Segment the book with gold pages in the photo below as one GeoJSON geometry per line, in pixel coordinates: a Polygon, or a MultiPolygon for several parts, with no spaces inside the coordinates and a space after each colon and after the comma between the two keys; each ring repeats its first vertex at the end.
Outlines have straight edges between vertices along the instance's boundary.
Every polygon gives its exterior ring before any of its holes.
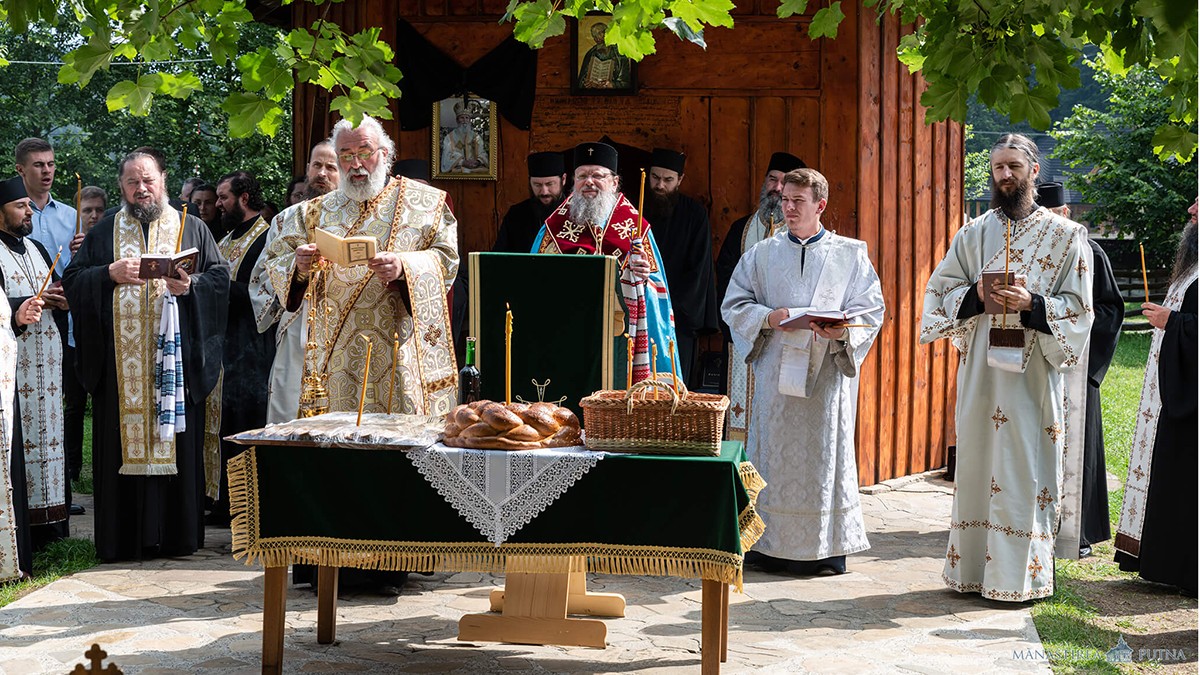
{"type": "Polygon", "coordinates": [[[788,317],[780,322],[781,326],[795,327],[811,330],[813,323],[835,326],[848,323],[854,318],[874,312],[881,309],[880,305],[850,312],[845,312],[838,309],[821,309],[813,307],[793,308],[788,308],[788,317]]]}
{"type": "Polygon", "coordinates": [[[195,267],[197,258],[199,253],[198,249],[193,247],[172,255],[160,254],[146,254],[140,257],[139,278],[144,279],[153,279],[165,277],[179,278],[179,269],[191,275],[195,267]]]}
{"type": "Polygon", "coordinates": [[[337,265],[347,267],[363,265],[376,256],[377,244],[375,237],[369,236],[358,236],[342,237],[317,227],[314,232],[314,240],[322,256],[337,265]]]}

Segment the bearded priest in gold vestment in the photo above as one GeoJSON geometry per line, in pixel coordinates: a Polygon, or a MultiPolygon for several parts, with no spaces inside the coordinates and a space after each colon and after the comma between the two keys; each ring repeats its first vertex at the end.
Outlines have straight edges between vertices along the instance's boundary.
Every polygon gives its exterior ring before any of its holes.
{"type": "Polygon", "coordinates": [[[457,401],[457,377],[446,296],[458,268],[456,220],[448,208],[444,191],[405,178],[390,178],[396,146],[376,120],[366,115],[356,128],[345,119],[336,123],[330,139],[337,155],[340,188],[306,203],[306,208],[286,210],[279,235],[268,246],[265,266],[278,299],[287,311],[298,311],[313,277],[314,265],[323,260],[313,239],[316,227],[341,237],[374,237],[377,253],[365,265],[347,266],[329,264],[315,293],[325,298],[316,304],[314,348],[305,360],[305,380],[311,375],[325,376],[330,411],[358,410],[368,341],[373,345],[367,377],[364,412],[390,412],[411,414],[446,415],[457,401]],[[393,353],[395,389],[392,395],[393,353]]]}

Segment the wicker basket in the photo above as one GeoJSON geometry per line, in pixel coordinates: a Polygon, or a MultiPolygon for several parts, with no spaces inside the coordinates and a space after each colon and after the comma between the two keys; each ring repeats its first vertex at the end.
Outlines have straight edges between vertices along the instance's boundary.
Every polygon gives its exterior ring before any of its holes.
{"type": "Polygon", "coordinates": [[[664,381],[644,380],[634,385],[630,391],[604,390],[596,392],[580,401],[584,415],[584,443],[590,449],[623,452],[676,455],[715,456],[720,454],[724,417],[730,401],[726,396],[689,392],[684,384],[676,379],[676,388],[664,381]],[[647,392],[653,389],[657,398],[647,398],[647,392]]]}

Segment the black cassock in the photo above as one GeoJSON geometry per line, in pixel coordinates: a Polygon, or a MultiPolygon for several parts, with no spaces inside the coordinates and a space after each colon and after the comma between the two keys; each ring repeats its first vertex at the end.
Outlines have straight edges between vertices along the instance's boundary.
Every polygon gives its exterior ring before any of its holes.
{"type": "Polygon", "coordinates": [[[1081,527],[1080,547],[1107,540],[1111,537],[1100,394],[1100,388],[1117,346],[1124,317],[1124,304],[1109,260],[1099,245],[1089,239],[1093,254],[1093,308],[1095,316],[1090,333],[1085,414],[1084,450],[1082,484],[1081,527]]]}
{"type": "MultiPolygon", "coordinates": [[[[249,293],[249,283],[255,263],[264,247],[266,238],[265,231],[242,254],[235,275],[230,281],[227,325],[224,350],[224,372],[221,391],[222,405],[220,430],[221,464],[220,490],[213,511],[216,518],[227,519],[229,515],[229,503],[226,465],[227,461],[247,448],[224,440],[227,436],[266,426],[267,406],[267,387],[276,349],[276,325],[272,325],[266,332],[259,332],[249,293]]],[[[234,228],[232,232],[234,239],[242,236],[258,221],[256,217],[234,228]]]]}
{"type": "Polygon", "coordinates": [[[553,212],[557,205],[544,206],[536,199],[531,197],[510,207],[503,218],[492,251],[514,253],[530,253],[534,241],[538,232],[548,216],[553,212]]]}
{"type": "Polygon", "coordinates": [[[695,358],[697,336],[716,331],[718,324],[717,298],[713,277],[712,240],[711,227],[707,212],[701,203],[680,193],[669,220],[655,219],[647,214],[659,250],[662,256],[675,321],[679,362],[685,381],[691,386],[690,374],[695,358]]]}
{"type": "Polygon", "coordinates": [[[1170,315],[1159,351],[1159,394],[1162,402],[1157,425],[1138,557],[1117,551],[1116,559],[1123,571],[1136,571],[1146,580],[1175,585],[1195,596],[1197,589],[1197,497],[1198,418],[1197,413],[1197,283],[1193,282],[1186,290],[1181,308],[1170,315]]]}
{"type": "Polygon", "coordinates": [[[199,254],[189,293],[178,297],[186,387],[186,431],[176,436],[177,476],[119,476],[122,460],[118,393],[113,335],[113,295],[115,287],[106,267],[114,261],[114,217],[104,218],[91,229],[64,275],[64,287],[73,313],[77,372],[84,387],[93,397],[93,460],[95,539],[98,556],[104,561],[193,554],[204,543],[204,483],[203,472],[204,404],[221,371],[230,273],[207,227],[195,216],[187,216],[181,248],[197,247],[199,254]]]}

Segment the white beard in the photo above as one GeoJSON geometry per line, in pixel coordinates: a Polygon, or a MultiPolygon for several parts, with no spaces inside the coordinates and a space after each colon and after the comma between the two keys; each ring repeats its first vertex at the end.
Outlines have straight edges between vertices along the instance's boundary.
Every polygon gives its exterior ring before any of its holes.
{"type": "Polygon", "coordinates": [[[339,169],[341,191],[351,200],[357,202],[364,202],[378,195],[383,189],[388,181],[390,167],[386,162],[380,161],[369,175],[368,181],[364,184],[355,184],[350,181],[350,175],[361,175],[365,170],[361,167],[347,171],[339,169]]]}
{"type": "Polygon", "coordinates": [[[612,192],[600,192],[595,198],[588,198],[579,193],[572,194],[569,203],[569,218],[574,223],[581,223],[598,226],[606,224],[618,201],[617,191],[612,192]]]}

